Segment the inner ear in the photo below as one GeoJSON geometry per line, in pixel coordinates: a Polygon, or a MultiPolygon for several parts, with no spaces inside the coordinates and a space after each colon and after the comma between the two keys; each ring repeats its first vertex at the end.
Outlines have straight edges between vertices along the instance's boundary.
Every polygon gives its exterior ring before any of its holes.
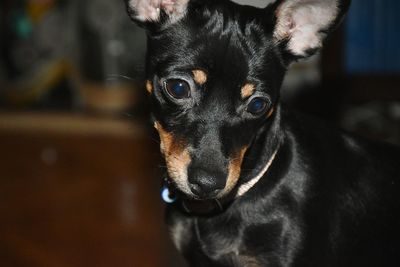
{"type": "Polygon", "coordinates": [[[161,18],[161,13],[164,12],[168,16],[170,24],[176,22],[182,18],[186,13],[187,7],[189,0],[125,0],[127,4],[128,11],[132,19],[138,22],[160,22],[161,18]]]}
{"type": "Polygon", "coordinates": [[[339,15],[342,13],[340,7],[342,6],[339,0],[284,0],[278,7],[276,10],[276,24],[274,32],[274,37],[278,42],[285,41],[287,42],[287,48],[289,52],[298,57],[305,57],[322,47],[322,43],[329,29],[331,29],[338,20],[339,15]]]}

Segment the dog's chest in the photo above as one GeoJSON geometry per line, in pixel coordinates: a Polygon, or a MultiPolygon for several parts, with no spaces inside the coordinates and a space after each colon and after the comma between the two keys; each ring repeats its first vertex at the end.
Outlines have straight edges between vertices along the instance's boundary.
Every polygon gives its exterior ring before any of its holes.
{"type": "Polygon", "coordinates": [[[238,257],[241,253],[243,244],[242,243],[242,239],[243,227],[242,225],[230,222],[223,223],[211,221],[210,222],[200,221],[195,220],[193,223],[194,234],[196,239],[203,251],[209,258],[217,260],[228,257],[233,258],[238,257]]]}
{"type": "Polygon", "coordinates": [[[190,241],[195,240],[205,253],[210,256],[217,257],[217,255],[228,254],[229,253],[237,254],[240,248],[242,227],[239,225],[226,224],[221,227],[218,222],[209,222],[201,221],[197,218],[193,219],[185,218],[179,217],[181,218],[175,220],[170,226],[170,232],[174,243],[181,252],[190,241]]]}
{"type": "MultiPolygon", "coordinates": [[[[239,266],[243,267],[266,266],[282,266],[282,258],[278,255],[293,254],[291,247],[294,247],[295,237],[291,231],[287,231],[284,223],[281,218],[272,218],[265,220],[255,222],[255,217],[252,221],[247,220],[241,216],[224,216],[224,217],[209,219],[185,217],[175,217],[174,223],[170,224],[172,237],[178,250],[185,254],[191,254],[190,251],[196,250],[200,250],[205,257],[216,263],[216,266],[239,266]]],[[[291,255],[286,255],[285,258],[290,262],[291,255]]],[[[293,225],[287,229],[294,229],[296,225],[293,225]]]]}
{"type": "Polygon", "coordinates": [[[212,220],[181,218],[173,223],[170,227],[172,238],[179,251],[184,252],[195,249],[200,249],[205,256],[213,261],[220,263],[224,266],[244,266],[248,267],[263,266],[252,249],[248,244],[249,238],[248,232],[251,227],[247,227],[238,220],[233,218],[217,220],[212,220]]]}

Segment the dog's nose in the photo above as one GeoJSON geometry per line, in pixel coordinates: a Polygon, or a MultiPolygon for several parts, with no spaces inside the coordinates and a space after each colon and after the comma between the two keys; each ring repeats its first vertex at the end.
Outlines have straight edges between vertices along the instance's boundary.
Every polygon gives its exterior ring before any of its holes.
{"type": "Polygon", "coordinates": [[[197,171],[189,180],[189,185],[192,192],[192,193],[201,198],[212,198],[217,196],[219,192],[223,189],[225,184],[224,180],[218,179],[220,177],[208,174],[205,172],[201,171],[197,171]]]}

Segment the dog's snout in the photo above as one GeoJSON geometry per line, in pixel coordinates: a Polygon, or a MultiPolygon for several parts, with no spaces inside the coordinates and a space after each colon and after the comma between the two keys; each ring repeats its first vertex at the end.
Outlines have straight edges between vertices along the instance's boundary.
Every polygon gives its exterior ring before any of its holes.
{"type": "Polygon", "coordinates": [[[189,177],[189,186],[193,194],[201,198],[212,198],[217,196],[220,191],[224,188],[225,182],[221,175],[213,174],[205,172],[207,171],[198,170],[189,177]]]}

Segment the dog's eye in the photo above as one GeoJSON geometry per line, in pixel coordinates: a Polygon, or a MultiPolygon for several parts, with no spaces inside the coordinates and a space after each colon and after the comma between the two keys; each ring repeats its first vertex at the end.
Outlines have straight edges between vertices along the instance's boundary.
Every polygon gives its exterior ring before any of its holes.
{"type": "Polygon", "coordinates": [[[182,99],[189,98],[190,96],[190,87],[188,83],[186,81],[178,79],[170,79],[172,80],[167,80],[165,83],[165,89],[168,94],[172,97],[176,99],[182,99]]]}
{"type": "Polygon", "coordinates": [[[248,105],[246,110],[254,115],[259,115],[264,112],[265,112],[268,105],[266,100],[262,98],[254,98],[248,105]]]}

